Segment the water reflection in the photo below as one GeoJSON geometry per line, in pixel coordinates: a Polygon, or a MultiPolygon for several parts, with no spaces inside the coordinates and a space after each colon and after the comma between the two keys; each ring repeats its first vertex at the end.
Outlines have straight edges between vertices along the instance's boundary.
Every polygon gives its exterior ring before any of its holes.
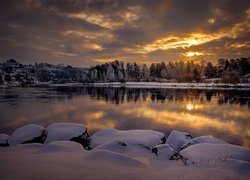
{"type": "Polygon", "coordinates": [[[176,129],[191,132],[194,136],[205,135],[211,135],[215,137],[223,139],[231,143],[238,144],[250,147],[250,91],[196,90],[164,89],[136,89],[114,88],[91,88],[69,87],[58,87],[56,88],[6,88],[0,89],[0,116],[1,120],[0,125],[0,132],[10,133],[16,128],[29,123],[36,123],[46,126],[51,123],[64,121],[69,122],[84,123],[92,133],[103,128],[132,129],[151,129],[161,131],[168,135],[172,129],[176,129]]]}

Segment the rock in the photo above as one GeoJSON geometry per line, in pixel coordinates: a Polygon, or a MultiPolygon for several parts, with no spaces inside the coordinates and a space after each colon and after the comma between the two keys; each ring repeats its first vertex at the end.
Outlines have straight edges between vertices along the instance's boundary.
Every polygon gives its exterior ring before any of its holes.
{"type": "Polygon", "coordinates": [[[164,143],[164,139],[165,135],[163,133],[155,131],[149,130],[127,130],[125,131],[113,129],[104,129],[97,132],[91,136],[90,146],[93,148],[97,146],[105,143],[111,141],[116,140],[124,142],[125,144],[134,145],[140,145],[148,149],[150,149],[156,145],[164,143]]]}
{"type": "Polygon", "coordinates": [[[199,144],[193,145],[179,152],[185,158],[189,160],[189,162],[194,163],[210,162],[219,161],[227,161],[227,159],[233,159],[238,160],[245,161],[249,163],[250,159],[250,149],[245,147],[229,144],[216,144],[207,143],[203,143],[199,144]]]}
{"type": "Polygon", "coordinates": [[[170,159],[175,153],[171,146],[168,144],[162,144],[158,145],[152,148],[152,152],[156,154],[157,156],[158,157],[162,159],[165,159],[170,160],[170,159]]]}
{"type": "Polygon", "coordinates": [[[45,138],[46,140],[47,133],[44,127],[43,127],[39,125],[34,124],[30,124],[17,129],[10,135],[7,139],[9,145],[13,145],[29,143],[44,143],[45,138]]]}
{"type": "Polygon", "coordinates": [[[46,129],[48,133],[47,140],[46,138],[45,143],[49,143],[55,141],[66,141],[64,140],[73,141],[81,144],[84,148],[89,149],[89,135],[87,131],[87,129],[83,124],[69,123],[55,123],[50,125],[49,125],[46,129]]]}
{"type": "Polygon", "coordinates": [[[10,135],[4,134],[0,134],[0,147],[5,147],[9,146],[7,139],[9,136],[10,135]]]}
{"type": "Polygon", "coordinates": [[[184,144],[191,140],[192,138],[191,134],[187,132],[183,132],[175,130],[173,130],[168,137],[166,143],[170,145],[174,150],[174,151],[178,152],[183,144],[184,144]]]}
{"type": "Polygon", "coordinates": [[[181,146],[180,150],[182,150],[192,145],[203,143],[219,144],[228,144],[222,140],[212,137],[208,136],[199,136],[201,137],[197,137],[191,140],[190,140],[183,145],[181,146]]]}

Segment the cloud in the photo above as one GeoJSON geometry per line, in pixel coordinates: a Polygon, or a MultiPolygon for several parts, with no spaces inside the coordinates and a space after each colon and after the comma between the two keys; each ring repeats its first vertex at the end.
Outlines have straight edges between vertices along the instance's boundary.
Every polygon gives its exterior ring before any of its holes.
{"type": "Polygon", "coordinates": [[[52,63],[62,63],[80,66],[87,66],[95,64],[101,61],[118,59],[126,61],[150,62],[176,60],[191,58],[190,56],[184,56],[189,52],[194,52],[197,56],[192,56],[192,58],[201,58],[210,61],[214,61],[220,58],[233,58],[241,56],[249,56],[250,12],[250,2],[243,0],[223,0],[219,1],[213,0],[202,0],[198,1],[194,0],[187,1],[175,0],[159,0],[155,1],[147,0],[111,0],[107,1],[101,0],[92,1],[82,0],[68,0],[64,1],[58,0],[22,0],[18,1],[10,0],[3,0],[1,3],[0,26],[1,24],[0,35],[0,56],[1,62],[7,58],[16,58],[20,61],[26,63],[32,63],[38,61],[46,61],[52,63]]]}

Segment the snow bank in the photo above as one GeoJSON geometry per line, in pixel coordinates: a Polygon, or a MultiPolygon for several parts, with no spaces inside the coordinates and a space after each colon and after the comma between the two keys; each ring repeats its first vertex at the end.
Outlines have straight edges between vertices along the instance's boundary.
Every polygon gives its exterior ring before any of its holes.
{"type": "MultiPolygon", "coordinates": [[[[233,179],[249,180],[250,174],[250,149],[234,145],[228,144],[218,139],[205,136],[199,137],[192,139],[188,132],[172,131],[167,140],[168,144],[162,144],[164,135],[159,132],[147,130],[133,130],[123,131],[112,129],[106,129],[96,132],[91,138],[91,145],[95,148],[89,151],[84,150],[80,144],[71,141],[73,137],[82,136],[86,129],[84,125],[61,123],[51,125],[47,128],[50,135],[50,143],[40,144],[36,143],[30,144],[19,144],[15,146],[0,147],[0,169],[1,179],[81,179],[85,178],[94,179],[176,179],[233,179]],[[173,154],[182,158],[176,158],[176,161],[170,160],[173,154]],[[179,148],[185,146],[186,148],[178,152],[179,148]],[[148,150],[151,148],[152,152],[148,150]]],[[[27,134],[27,129],[31,131],[33,136],[37,136],[34,132],[34,125],[17,129],[12,136],[19,134],[27,134]]],[[[3,141],[10,138],[5,135],[0,135],[3,141]]]]}
{"type": "Polygon", "coordinates": [[[192,145],[203,143],[207,143],[218,144],[226,144],[226,142],[222,140],[212,137],[208,136],[199,136],[201,137],[197,137],[191,140],[190,140],[183,145],[182,145],[180,149],[181,149],[181,150],[186,148],[192,145]]]}
{"type": "Polygon", "coordinates": [[[47,153],[64,152],[81,152],[82,154],[83,150],[82,146],[78,143],[71,141],[56,141],[49,143],[44,145],[44,146],[41,150],[40,152],[43,153],[47,153]]]}
{"type": "Polygon", "coordinates": [[[43,143],[45,138],[46,138],[45,128],[39,125],[34,124],[30,124],[17,129],[10,135],[7,139],[9,145],[14,145],[26,143],[43,143]]]}
{"type": "Polygon", "coordinates": [[[81,138],[82,136],[87,137],[87,129],[83,124],[69,123],[55,123],[50,125],[46,128],[46,129],[48,133],[47,140],[46,138],[45,143],[49,143],[55,141],[61,141],[68,140],[72,140],[72,138],[81,138]]]}
{"type": "Polygon", "coordinates": [[[4,134],[0,134],[0,148],[2,146],[3,147],[8,146],[8,142],[7,139],[9,136],[10,135],[4,134]]]}
{"type": "Polygon", "coordinates": [[[192,138],[191,134],[187,132],[183,132],[175,130],[173,130],[168,137],[166,143],[170,145],[174,150],[174,151],[178,152],[183,144],[184,144],[191,140],[192,138]]]}
{"type": "Polygon", "coordinates": [[[118,140],[123,142],[127,144],[140,145],[145,146],[143,147],[151,148],[156,145],[160,144],[164,141],[165,137],[166,136],[162,133],[156,131],[148,130],[130,130],[124,131],[113,129],[104,129],[97,132],[91,136],[90,146],[93,148],[97,146],[113,140],[118,140]]]}
{"type": "Polygon", "coordinates": [[[93,83],[87,84],[87,86],[100,87],[117,87],[136,88],[166,88],[185,89],[249,89],[250,87],[250,83],[241,83],[237,84],[223,83],[183,83],[173,82],[169,83],[169,82],[164,83],[158,82],[127,82],[123,83],[119,82],[112,82],[108,83],[93,83]]]}
{"type": "Polygon", "coordinates": [[[94,150],[106,150],[119,153],[123,153],[124,154],[130,152],[132,150],[130,146],[131,145],[129,145],[124,142],[117,140],[112,140],[110,141],[109,141],[106,143],[100,145],[94,148],[94,150]]]}
{"type": "Polygon", "coordinates": [[[85,158],[85,160],[90,161],[104,161],[104,162],[118,165],[123,166],[136,166],[134,167],[142,166],[143,164],[143,163],[133,158],[123,154],[110,151],[106,150],[97,150],[90,152],[85,158]]]}

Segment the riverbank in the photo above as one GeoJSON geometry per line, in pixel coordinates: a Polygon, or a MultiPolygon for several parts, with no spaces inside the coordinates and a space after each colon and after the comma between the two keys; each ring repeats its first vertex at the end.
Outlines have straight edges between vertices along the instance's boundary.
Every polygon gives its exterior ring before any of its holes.
{"type": "Polygon", "coordinates": [[[192,137],[191,133],[173,130],[167,138],[162,132],[147,130],[130,130],[124,131],[113,129],[103,129],[89,136],[86,128],[83,124],[65,123],[56,123],[45,128],[39,125],[30,125],[19,128],[9,136],[1,134],[0,139],[0,143],[8,143],[9,147],[0,147],[0,170],[1,178],[6,179],[80,179],[84,178],[95,179],[197,179],[247,179],[250,175],[250,149],[245,147],[233,145],[216,138],[209,136],[192,137]],[[86,144],[83,144],[83,139],[90,141],[86,144]],[[40,143],[36,143],[39,139],[40,143]],[[44,137],[43,139],[37,137],[44,137]]]}
{"type": "Polygon", "coordinates": [[[184,89],[249,89],[250,91],[250,83],[242,84],[235,84],[215,83],[170,83],[150,82],[127,82],[123,83],[117,82],[112,82],[108,83],[93,83],[85,84],[85,86],[102,87],[116,87],[135,88],[165,88],[184,89]]]}
{"type": "Polygon", "coordinates": [[[238,90],[236,89],[243,90],[250,90],[250,83],[233,84],[225,83],[171,83],[151,82],[123,82],[125,83],[119,82],[95,83],[64,83],[60,84],[56,83],[46,82],[44,83],[40,82],[38,83],[26,85],[21,85],[17,83],[4,84],[0,85],[0,88],[11,87],[103,87],[124,88],[152,88],[173,89],[205,89],[226,90],[238,90]]]}

